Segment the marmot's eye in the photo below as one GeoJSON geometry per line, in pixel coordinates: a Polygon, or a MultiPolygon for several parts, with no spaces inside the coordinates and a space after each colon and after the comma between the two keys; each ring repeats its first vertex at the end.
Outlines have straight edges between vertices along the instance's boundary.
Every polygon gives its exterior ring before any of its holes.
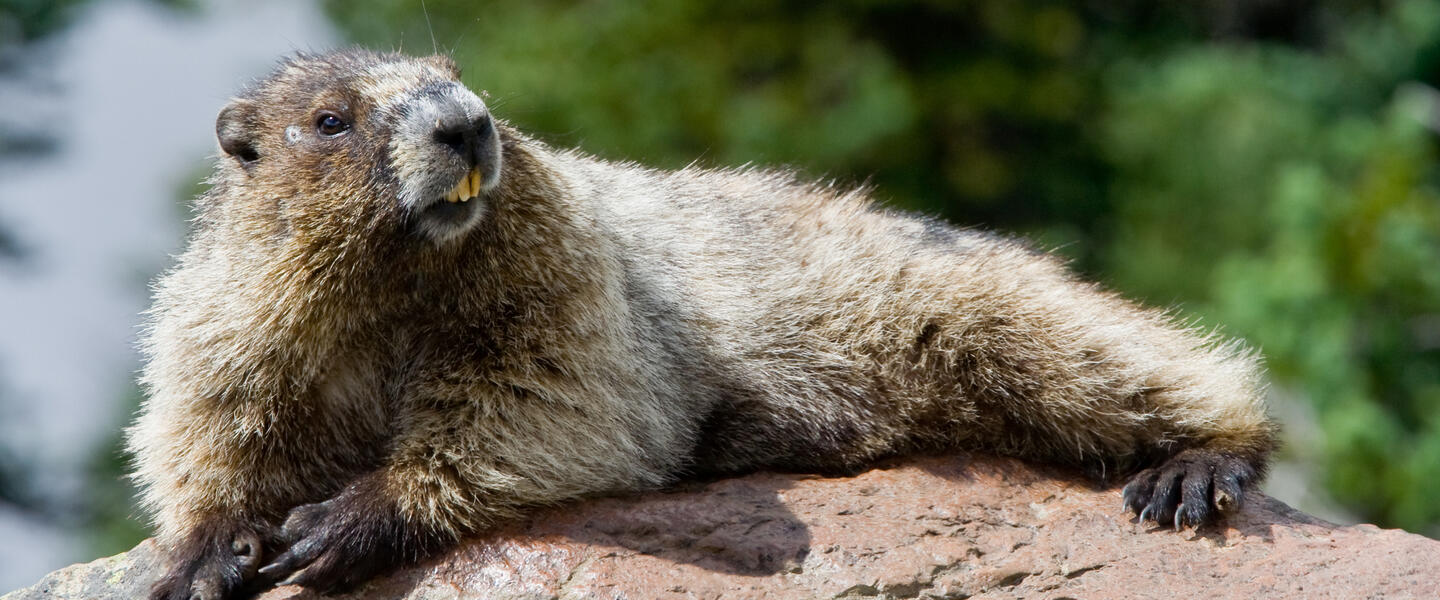
{"type": "Polygon", "coordinates": [[[328,112],[323,112],[318,117],[316,121],[316,128],[319,133],[326,136],[335,136],[341,134],[349,129],[349,124],[336,114],[328,112]]]}

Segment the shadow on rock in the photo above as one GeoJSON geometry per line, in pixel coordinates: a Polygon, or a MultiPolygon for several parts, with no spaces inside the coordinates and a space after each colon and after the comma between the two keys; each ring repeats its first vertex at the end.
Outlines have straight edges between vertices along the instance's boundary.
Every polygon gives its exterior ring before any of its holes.
{"type": "Polygon", "coordinates": [[[786,506],[780,495],[795,482],[793,476],[762,474],[746,478],[687,484],[657,496],[648,496],[643,502],[628,498],[609,498],[593,501],[589,509],[579,514],[563,509],[547,510],[532,517],[529,531],[537,535],[558,535],[583,544],[617,547],[722,573],[764,577],[798,568],[810,551],[811,536],[805,524],[786,506]]]}

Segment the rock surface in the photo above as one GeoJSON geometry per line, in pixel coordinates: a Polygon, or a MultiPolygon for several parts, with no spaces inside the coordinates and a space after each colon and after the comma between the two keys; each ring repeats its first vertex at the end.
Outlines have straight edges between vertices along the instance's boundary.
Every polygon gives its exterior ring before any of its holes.
{"type": "MultiPolygon", "coordinates": [[[[606,498],[539,512],[526,522],[368,584],[346,599],[560,598],[565,599],[1049,598],[1440,598],[1440,541],[1371,526],[1341,527],[1310,517],[1270,498],[1254,494],[1225,525],[1179,531],[1139,525],[1120,509],[1119,489],[1097,489],[1081,478],[1006,459],[959,456],[914,458],[889,464],[847,479],[765,473],[629,498],[606,498]]],[[[56,571],[33,587],[8,594],[2,600],[142,598],[161,568],[155,547],[148,540],[125,554],[56,571]]],[[[315,598],[313,593],[289,586],[267,592],[262,600],[315,598]]]]}

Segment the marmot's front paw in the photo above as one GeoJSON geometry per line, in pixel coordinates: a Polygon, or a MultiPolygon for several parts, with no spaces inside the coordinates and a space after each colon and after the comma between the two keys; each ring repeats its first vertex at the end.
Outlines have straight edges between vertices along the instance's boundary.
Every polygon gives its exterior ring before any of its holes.
{"type": "Polygon", "coordinates": [[[1257,469],[1244,460],[1208,449],[1199,448],[1182,451],[1158,467],[1144,470],[1136,475],[1122,491],[1124,507],[1139,514],[1139,521],[1152,520],[1161,525],[1173,525],[1176,530],[1187,525],[1198,525],[1214,521],[1240,507],[1245,490],[1257,479],[1257,469]]]}
{"type": "Polygon", "coordinates": [[[289,544],[288,550],[260,569],[260,576],[283,585],[299,585],[323,592],[339,591],[365,579],[370,574],[361,564],[372,558],[357,551],[362,546],[356,541],[369,535],[362,529],[358,515],[336,508],[342,496],[321,503],[302,505],[292,510],[280,534],[289,544]]]}
{"type": "Polygon", "coordinates": [[[288,550],[259,570],[260,578],[281,585],[299,585],[324,593],[346,591],[389,568],[415,559],[421,554],[414,528],[398,518],[392,505],[363,480],[326,502],[299,506],[292,510],[279,535],[290,544],[288,550]]]}
{"type": "Polygon", "coordinates": [[[171,554],[171,570],[151,589],[150,600],[225,600],[232,597],[240,587],[255,576],[261,560],[263,547],[261,537],[255,530],[241,526],[228,526],[211,523],[199,528],[171,554]]]}

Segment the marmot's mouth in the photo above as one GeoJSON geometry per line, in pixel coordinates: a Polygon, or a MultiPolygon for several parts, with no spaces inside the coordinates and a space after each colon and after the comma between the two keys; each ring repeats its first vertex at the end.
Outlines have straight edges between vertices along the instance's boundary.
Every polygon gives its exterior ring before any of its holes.
{"type": "Polygon", "coordinates": [[[478,168],[473,168],[462,177],[459,182],[442,196],[428,203],[418,214],[418,224],[434,238],[440,240],[447,239],[462,232],[474,221],[481,209],[478,202],[470,202],[482,193],[484,177],[478,168]]]}

